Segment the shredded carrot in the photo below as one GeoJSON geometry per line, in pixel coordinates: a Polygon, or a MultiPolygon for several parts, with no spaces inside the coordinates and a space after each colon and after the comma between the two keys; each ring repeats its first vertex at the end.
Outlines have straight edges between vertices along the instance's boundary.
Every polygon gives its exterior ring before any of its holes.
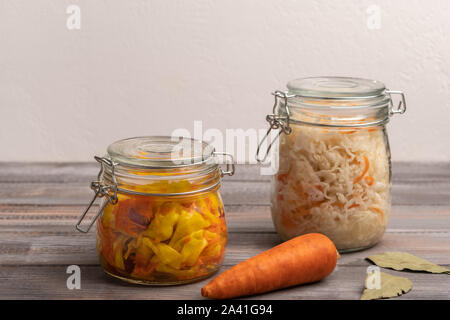
{"type": "Polygon", "coordinates": [[[286,181],[286,179],[288,175],[287,173],[281,173],[283,174],[278,174],[277,176],[277,180],[282,182],[285,183],[286,181]]]}
{"type": "Polygon", "coordinates": [[[296,224],[290,217],[289,218],[285,212],[282,212],[281,217],[281,222],[283,225],[284,226],[288,228],[297,226],[296,225],[296,224]]]}
{"type": "Polygon", "coordinates": [[[351,130],[349,131],[340,131],[340,134],[352,134],[358,131],[354,130],[351,130]]]}
{"type": "Polygon", "coordinates": [[[374,211],[378,213],[383,217],[384,217],[384,212],[378,208],[374,207],[370,206],[372,207],[369,207],[369,209],[374,211]]]}
{"type": "Polygon", "coordinates": [[[368,172],[370,163],[369,162],[368,158],[365,156],[363,156],[365,164],[365,167],[361,175],[354,180],[354,184],[355,184],[361,181],[364,177],[367,172],[368,172]]]}
{"type": "MultiPolygon", "coordinates": [[[[344,208],[345,206],[345,204],[341,203],[335,203],[332,205],[334,205],[340,208],[344,208]]],[[[350,209],[355,208],[361,206],[358,204],[354,204],[348,207],[348,209],[350,209]]]]}
{"type": "Polygon", "coordinates": [[[366,181],[369,186],[373,185],[374,182],[374,178],[371,176],[366,176],[365,179],[366,181]]]}
{"type": "Polygon", "coordinates": [[[304,192],[302,187],[300,184],[295,187],[294,188],[298,195],[300,196],[302,200],[307,200],[308,198],[308,194],[304,192]]]}
{"type": "Polygon", "coordinates": [[[309,214],[310,212],[310,208],[306,207],[307,206],[303,206],[299,208],[299,212],[301,216],[304,216],[309,214]]]}

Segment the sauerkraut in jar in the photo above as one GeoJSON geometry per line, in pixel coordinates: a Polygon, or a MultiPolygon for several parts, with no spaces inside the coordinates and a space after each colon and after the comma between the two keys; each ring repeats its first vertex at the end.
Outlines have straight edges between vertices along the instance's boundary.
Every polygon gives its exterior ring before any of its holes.
{"type": "Polygon", "coordinates": [[[335,77],[298,79],[288,83],[288,92],[275,92],[278,113],[273,115],[271,124],[278,124],[283,130],[279,137],[278,152],[278,171],[272,178],[271,211],[274,225],[283,241],[302,234],[317,232],[327,235],[341,252],[359,250],[372,246],[382,239],[390,216],[391,206],[391,165],[389,144],[385,126],[392,114],[405,112],[404,93],[389,91],[381,82],[363,79],[335,77]],[[392,109],[391,93],[400,93],[403,99],[398,108],[392,109]]]}
{"type": "MultiPolygon", "coordinates": [[[[118,141],[108,147],[108,157],[96,158],[103,166],[98,179],[92,186],[97,196],[104,197],[99,213],[97,224],[97,249],[101,265],[106,273],[120,279],[134,283],[160,285],[180,284],[195,281],[210,276],[220,268],[224,257],[227,238],[227,231],[222,200],[219,193],[222,174],[233,174],[234,168],[230,164],[225,172],[217,164],[217,153],[206,143],[192,139],[164,137],[142,137],[118,141]]],[[[83,232],[89,231],[80,226],[84,214],[77,225],[77,229],[83,232]]]]}

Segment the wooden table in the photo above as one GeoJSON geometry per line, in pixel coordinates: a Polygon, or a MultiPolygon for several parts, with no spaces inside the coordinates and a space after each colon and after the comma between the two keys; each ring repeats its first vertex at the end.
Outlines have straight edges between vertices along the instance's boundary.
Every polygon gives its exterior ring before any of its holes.
{"type": "MultiPolygon", "coordinates": [[[[82,234],[75,230],[74,226],[80,214],[92,196],[89,184],[96,176],[98,169],[94,163],[49,164],[45,163],[36,164],[0,163],[0,299],[201,299],[200,290],[206,281],[176,287],[150,287],[129,285],[106,276],[99,266],[95,249],[95,232],[82,234]],[[68,290],[66,286],[67,275],[66,270],[69,265],[79,265],[81,269],[81,290],[68,290]]],[[[395,163],[393,167],[393,210],[388,229],[383,239],[377,246],[365,251],[343,255],[332,275],[318,283],[291,288],[253,297],[253,299],[359,299],[363,288],[363,283],[369,263],[363,259],[372,254],[387,251],[406,251],[450,268],[450,163],[428,164],[406,163],[395,163]]],[[[236,176],[225,178],[222,190],[229,229],[229,240],[223,270],[280,242],[271,222],[269,206],[269,177],[260,175],[257,166],[238,166],[236,176]]],[[[387,270],[390,274],[407,276],[414,283],[412,292],[396,299],[450,299],[450,276],[419,273],[404,273],[387,270]]]]}

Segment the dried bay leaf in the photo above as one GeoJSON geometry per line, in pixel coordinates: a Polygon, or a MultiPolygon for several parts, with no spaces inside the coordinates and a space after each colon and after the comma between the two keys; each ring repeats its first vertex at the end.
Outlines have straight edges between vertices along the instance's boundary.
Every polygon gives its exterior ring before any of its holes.
{"type": "Polygon", "coordinates": [[[384,298],[396,297],[406,293],[410,291],[412,287],[412,283],[409,279],[402,277],[393,276],[383,272],[380,272],[381,284],[379,288],[368,288],[367,283],[368,285],[370,274],[367,277],[365,283],[365,289],[361,297],[361,300],[370,300],[384,298]]]}
{"type": "Polygon", "coordinates": [[[367,259],[371,261],[378,266],[385,268],[389,268],[400,271],[401,270],[421,271],[433,273],[445,273],[450,274],[450,270],[442,266],[433,263],[426,260],[413,255],[406,252],[383,252],[385,253],[369,256],[367,259]]]}

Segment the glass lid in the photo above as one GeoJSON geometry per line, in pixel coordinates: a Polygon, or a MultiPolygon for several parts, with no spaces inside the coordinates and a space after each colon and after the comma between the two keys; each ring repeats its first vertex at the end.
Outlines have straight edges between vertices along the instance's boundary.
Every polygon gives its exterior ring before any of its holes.
{"type": "Polygon", "coordinates": [[[165,136],[149,136],[147,137],[138,137],[126,139],[115,142],[108,147],[107,151],[110,158],[117,163],[135,167],[148,168],[173,168],[196,165],[204,162],[211,158],[214,152],[214,147],[205,142],[189,138],[165,136]]]}
{"type": "Polygon", "coordinates": [[[292,94],[304,97],[334,99],[342,99],[359,98],[357,99],[371,98],[383,95],[386,89],[385,85],[379,81],[359,78],[345,77],[311,77],[307,78],[303,78],[290,81],[287,85],[290,94],[292,94]]]}

